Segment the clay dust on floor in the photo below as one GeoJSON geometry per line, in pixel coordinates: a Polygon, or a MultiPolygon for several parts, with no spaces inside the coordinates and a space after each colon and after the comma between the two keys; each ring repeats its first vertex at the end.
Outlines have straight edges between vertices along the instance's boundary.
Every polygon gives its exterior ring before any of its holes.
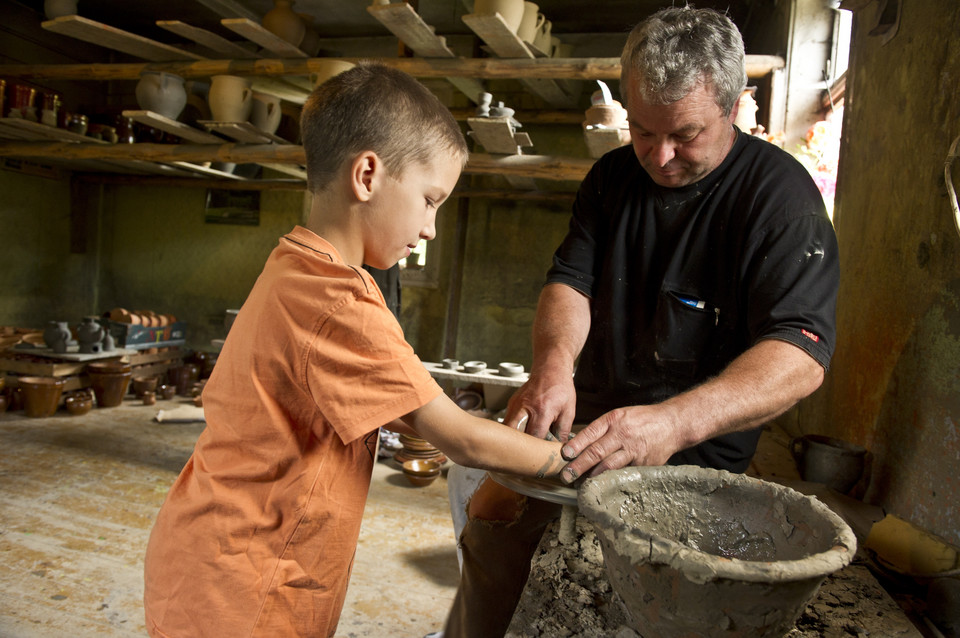
{"type": "MultiPolygon", "coordinates": [[[[0,636],[7,638],[107,638],[145,635],[142,607],[142,557],[154,518],[168,489],[191,452],[203,424],[155,423],[156,408],[172,407],[172,402],[146,408],[131,401],[121,407],[95,410],[83,416],[71,416],[62,410],[52,418],[32,419],[17,413],[0,414],[0,636]]],[[[422,636],[441,627],[457,585],[457,560],[444,478],[424,488],[411,487],[392,460],[376,464],[351,584],[337,636],[422,636]]]]}

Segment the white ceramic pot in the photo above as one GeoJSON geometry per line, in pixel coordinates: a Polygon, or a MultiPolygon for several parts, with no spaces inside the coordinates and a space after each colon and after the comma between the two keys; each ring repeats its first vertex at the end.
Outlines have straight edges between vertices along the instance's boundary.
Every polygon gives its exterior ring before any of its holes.
{"type": "Polygon", "coordinates": [[[241,77],[228,75],[217,75],[212,77],[208,101],[212,117],[215,121],[226,122],[246,122],[250,117],[252,106],[252,91],[249,79],[241,77]]]}
{"type": "Polygon", "coordinates": [[[182,78],[166,72],[150,71],[143,71],[136,88],[135,95],[139,106],[143,109],[151,111],[171,119],[176,120],[186,104],[187,96],[182,78]]]}
{"type": "Polygon", "coordinates": [[[252,95],[252,104],[250,118],[250,122],[258,129],[266,133],[271,134],[275,133],[279,125],[282,113],[281,110],[280,98],[272,95],[254,91],[252,95]]]}
{"type": "Polygon", "coordinates": [[[539,8],[537,4],[530,2],[524,2],[524,9],[522,18],[517,31],[517,36],[525,42],[532,43],[536,37],[537,33],[545,21],[545,16],[539,12],[539,8]]]}
{"type": "Polygon", "coordinates": [[[314,87],[319,86],[331,78],[356,66],[352,63],[339,60],[321,60],[315,64],[315,68],[319,67],[318,71],[312,73],[310,77],[314,87]]]}
{"type": "Polygon", "coordinates": [[[492,15],[499,12],[509,29],[516,34],[524,15],[524,4],[523,0],[475,0],[474,5],[474,14],[479,15],[492,15]]]}
{"type": "Polygon", "coordinates": [[[538,31],[533,42],[534,47],[547,54],[551,53],[552,45],[551,39],[552,37],[552,22],[549,20],[545,20],[538,31]]]}

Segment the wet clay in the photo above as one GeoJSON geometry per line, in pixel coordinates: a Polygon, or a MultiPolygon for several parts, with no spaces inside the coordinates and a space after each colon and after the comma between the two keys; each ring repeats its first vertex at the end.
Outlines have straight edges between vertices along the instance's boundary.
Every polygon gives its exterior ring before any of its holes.
{"type": "Polygon", "coordinates": [[[722,471],[685,466],[630,468],[608,472],[585,483],[579,493],[579,509],[595,526],[610,582],[628,609],[632,627],[645,638],[691,636],[721,636],[780,637],[789,631],[826,576],[848,565],[857,547],[853,531],[821,502],[780,485],[722,471]]]}

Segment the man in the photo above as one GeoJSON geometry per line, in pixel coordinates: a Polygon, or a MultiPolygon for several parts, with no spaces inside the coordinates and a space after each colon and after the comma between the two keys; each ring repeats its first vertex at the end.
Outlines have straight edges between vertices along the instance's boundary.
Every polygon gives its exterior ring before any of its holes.
{"type": "MultiPolygon", "coordinates": [[[[690,464],[742,472],[749,466],[763,425],[818,388],[833,351],[838,262],[836,238],[817,189],[804,168],[781,149],[735,129],[738,97],[746,84],[743,42],[731,20],[716,12],[685,7],[662,10],[634,28],[623,51],[621,85],[630,124],[632,147],[615,150],[599,160],[584,180],[575,203],[569,233],[557,251],[540,298],[533,333],[533,363],[529,380],[511,400],[505,424],[515,427],[527,416],[526,432],[567,441],[573,422],[588,425],[563,447],[566,481],[629,465],[690,464]]],[[[548,522],[557,516],[558,506],[518,495],[487,479],[468,504],[468,520],[460,541],[464,561],[460,588],[445,629],[445,637],[502,635],[509,624],[529,571],[529,561],[548,522]]]]}

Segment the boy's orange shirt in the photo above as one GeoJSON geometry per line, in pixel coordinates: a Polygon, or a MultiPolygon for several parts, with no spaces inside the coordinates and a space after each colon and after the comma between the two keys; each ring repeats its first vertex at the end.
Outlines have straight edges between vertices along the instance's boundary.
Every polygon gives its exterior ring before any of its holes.
{"type": "Polygon", "coordinates": [[[145,614],[151,636],[271,636],[333,636],[341,612],[373,466],[379,426],[419,408],[442,392],[404,339],[400,328],[368,272],[344,264],[332,245],[299,226],[279,242],[234,323],[203,395],[206,425],[193,454],[167,496],[150,537],[145,562],[145,614]]]}

